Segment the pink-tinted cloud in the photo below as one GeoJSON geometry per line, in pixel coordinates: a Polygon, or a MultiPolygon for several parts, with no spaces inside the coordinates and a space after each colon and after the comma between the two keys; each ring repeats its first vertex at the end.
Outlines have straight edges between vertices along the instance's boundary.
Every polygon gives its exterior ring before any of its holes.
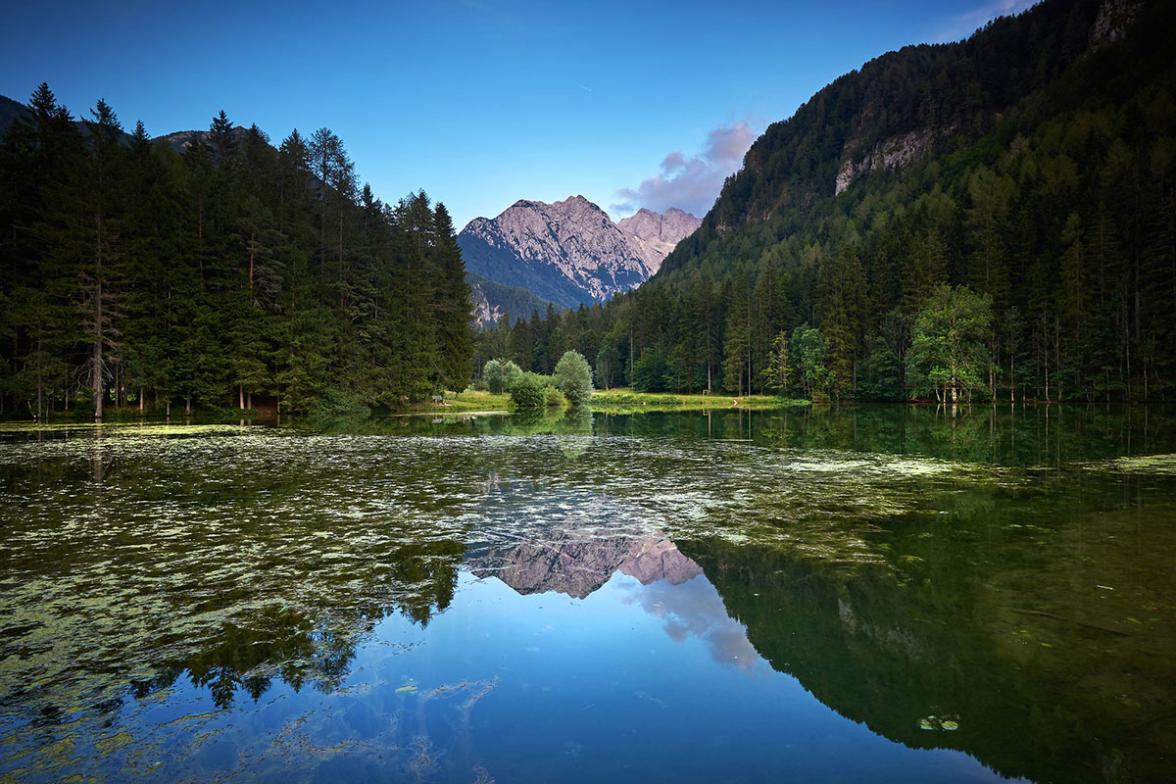
{"type": "Polygon", "coordinates": [[[688,156],[680,151],[672,151],[662,160],[658,174],[643,181],[636,188],[623,188],[618,191],[620,202],[611,206],[615,212],[628,214],[641,206],[660,213],[673,206],[701,217],[709,210],[718,194],[726,177],[740,167],[744,156],[757,135],[747,123],[740,122],[733,125],[717,127],[709,132],[702,150],[698,155],[688,156]]]}

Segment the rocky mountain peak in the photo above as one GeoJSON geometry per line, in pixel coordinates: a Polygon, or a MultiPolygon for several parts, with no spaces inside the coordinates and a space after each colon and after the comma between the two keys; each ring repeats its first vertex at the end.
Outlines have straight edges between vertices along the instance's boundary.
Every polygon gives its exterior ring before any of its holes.
{"type": "MultiPolygon", "coordinates": [[[[637,287],[652,275],[672,248],[699,225],[699,219],[680,210],[668,210],[664,215],[644,209],[617,225],[601,207],[579,194],[551,203],[522,198],[494,218],[477,218],[469,222],[458,236],[467,270],[477,277],[506,286],[524,289],[563,308],[604,301],[619,293],[637,287]]],[[[495,303],[487,301],[488,312],[493,312],[495,303]]]]}
{"type": "Polygon", "coordinates": [[[642,207],[633,215],[619,221],[617,225],[629,238],[630,242],[640,254],[652,274],[660,268],[662,261],[680,241],[694,232],[701,223],[700,219],[677,208],[670,208],[664,213],[657,213],[642,207]]]}
{"type": "Polygon", "coordinates": [[[652,271],[603,209],[580,195],[551,203],[520,199],[494,219],[478,218],[470,222],[458,236],[468,270],[475,274],[504,285],[524,288],[564,308],[604,301],[617,293],[634,288],[648,278],[652,271]]]}

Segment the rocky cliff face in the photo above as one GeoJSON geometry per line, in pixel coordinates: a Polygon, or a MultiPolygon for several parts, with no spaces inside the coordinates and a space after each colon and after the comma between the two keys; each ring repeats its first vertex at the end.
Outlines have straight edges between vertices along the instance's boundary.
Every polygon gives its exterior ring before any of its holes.
{"type": "Polygon", "coordinates": [[[1118,41],[1124,37],[1129,29],[1136,21],[1142,9],[1143,4],[1142,0],[1103,0],[1099,8],[1099,12],[1091,32],[1091,46],[1095,48],[1118,41]]]}
{"type": "MultiPolygon", "coordinates": [[[[461,231],[458,240],[468,272],[501,285],[523,289],[562,308],[605,301],[614,295],[635,288],[651,276],[674,245],[697,227],[698,219],[679,210],[669,210],[664,216],[644,210],[617,226],[601,208],[580,195],[552,203],[520,200],[494,219],[476,218],[461,231]]],[[[493,312],[496,303],[489,301],[489,312],[493,312]]]]}
{"type": "Polygon", "coordinates": [[[649,277],[650,272],[643,259],[631,247],[623,234],[601,208],[579,195],[552,203],[524,200],[517,202],[494,219],[479,218],[472,220],[458,236],[467,268],[472,273],[504,285],[526,288],[542,298],[567,308],[603,301],[615,294],[635,287],[649,277]]]}
{"type": "Polygon", "coordinates": [[[486,327],[507,316],[512,323],[530,317],[533,312],[545,313],[551,303],[538,297],[524,289],[506,286],[480,277],[471,273],[467,273],[467,282],[470,286],[475,322],[479,327],[486,327]]]}
{"type": "Polygon", "coordinates": [[[651,274],[656,273],[664,259],[680,241],[694,232],[702,222],[699,218],[676,208],[671,208],[661,214],[642,208],[636,214],[618,221],[617,226],[626,236],[635,250],[640,254],[651,274]]]}
{"type": "Polygon", "coordinates": [[[844,158],[835,181],[835,194],[839,194],[846,190],[859,176],[872,172],[905,168],[928,151],[936,138],[936,134],[928,130],[919,130],[895,136],[878,143],[862,157],[856,158],[853,149],[856,145],[851,142],[845,145],[844,158]]]}

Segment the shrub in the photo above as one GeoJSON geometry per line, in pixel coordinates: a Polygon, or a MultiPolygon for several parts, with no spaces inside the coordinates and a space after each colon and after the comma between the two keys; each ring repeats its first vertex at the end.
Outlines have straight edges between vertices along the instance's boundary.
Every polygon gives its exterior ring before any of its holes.
{"type": "Polygon", "coordinates": [[[509,392],[511,388],[523,378],[525,373],[519,366],[512,361],[507,360],[503,364],[504,386],[504,391],[509,392]]]}
{"type": "Polygon", "coordinates": [[[523,371],[512,361],[500,358],[487,361],[483,368],[481,382],[487,390],[495,394],[499,394],[510,391],[523,375],[523,371]]]}
{"type": "Polygon", "coordinates": [[[554,386],[545,386],[545,398],[547,407],[562,407],[568,402],[563,392],[554,386]]]}
{"type": "Polygon", "coordinates": [[[554,376],[557,387],[572,405],[579,406],[588,403],[591,397],[593,389],[592,380],[592,370],[585,358],[579,353],[575,351],[566,351],[556,365],[554,376]]]}
{"type": "Polygon", "coordinates": [[[535,374],[522,374],[520,379],[510,388],[510,393],[515,410],[522,412],[533,412],[542,411],[546,408],[547,402],[546,385],[543,377],[535,374]]]}
{"type": "Polygon", "coordinates": [[[512,361],[504,359],[491,359],[483,366],[482,381],[490,392],[497,394],[511,390],[524,374],[520,367],[512,361]]]}

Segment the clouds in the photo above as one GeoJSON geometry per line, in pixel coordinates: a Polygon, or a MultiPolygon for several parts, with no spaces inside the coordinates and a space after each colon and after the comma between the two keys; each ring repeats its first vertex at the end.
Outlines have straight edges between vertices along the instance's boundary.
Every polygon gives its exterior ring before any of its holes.
{"type": "Polygon", "coordinates": [[[629,213],[641,207],[660,212],[674,206],[701,217],[709,210],[718,194],[725,178],[740,167],[745,153],[758,134],[745,122],[739,122],[732,125],[716,127],[709,132],[702,150],[698,155],[688,156],[680,151],[672,151],[662,160],[659,173],[643,181],[635,188],[623,188],[617,191],[621,202],[611,205],[616,213],[629,213]]]}
{"type": "Polygon", "coordinates": [[[951,18],[935,37],[938,42],[946,42],[955,41],[968,37],[979,28],[997,17],[1016,15],[1037,4],[1038,0],[988,0],[972,10],[951,18]]]}
{"type": "Polygon", "coordinates": [[[702,640],[714,662],[749,671],[767,664],[747,638],[747,631],[743,624],[731,618],[718,590],[701,574],[676,585],[666,580],[660,580],[643,586],[635,581],[624,586],[635,592],[627,601],[635,602],[646,612],[662,620],[665,633],[673,640],[680,643],[692,637],[702,640]]]}

